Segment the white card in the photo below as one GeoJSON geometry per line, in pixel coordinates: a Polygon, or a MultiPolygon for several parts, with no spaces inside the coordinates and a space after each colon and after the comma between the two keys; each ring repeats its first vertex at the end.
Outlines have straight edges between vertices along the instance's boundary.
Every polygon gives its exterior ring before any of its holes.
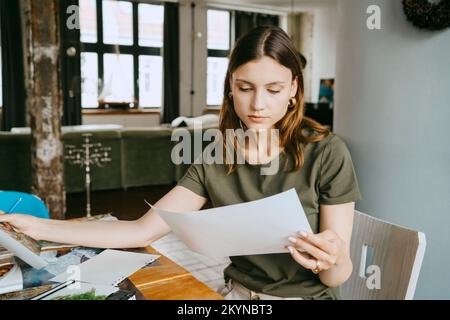
{"type": "Polygon", "coordinates": [[[171,228],[174,233],[192,250],[204,255],[212,257],[221,257],[289,252],[286,248],[287,238],[301,231],[312,232],[311,228],[297,194],[294,188],[287,191],[265,198],[249,202],[193,212],[179,213],[172,212],[151,206],[171,228]]]}

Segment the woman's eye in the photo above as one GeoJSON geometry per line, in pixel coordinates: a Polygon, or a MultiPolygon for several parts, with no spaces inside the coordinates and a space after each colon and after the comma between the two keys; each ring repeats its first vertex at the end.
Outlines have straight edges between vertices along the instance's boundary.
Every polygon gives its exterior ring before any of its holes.
{"type": "Polygon", "coordinates": [[[243,92],[247,92],[251,90],[251,88],[246,88],[240,87],[239,90],[243,92]]]}
{"type": "Polygon", "coordinates": [[[276,94],[280,92],[280,90],[274,90],[268,89],[268,91],[272,94],[276,94]]]}

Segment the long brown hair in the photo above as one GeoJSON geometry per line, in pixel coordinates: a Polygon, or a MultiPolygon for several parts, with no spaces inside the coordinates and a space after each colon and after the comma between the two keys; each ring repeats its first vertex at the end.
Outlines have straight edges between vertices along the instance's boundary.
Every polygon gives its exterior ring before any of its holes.
{"type": "MultiPolygon", "coordinates": [[[[273,59],[282,65],[290,69],[292,73],[292,79],[297,78],[298,84],[298,88],[295,95],[296,103],[290,106],[283,118],[275,124],[275,128],[279,130],[279,135],[280,147],[284,148],[284,151],[293,157],[295,164],[293,170],[298,170],[304,165],[304,158],[302,146],[311,142],[315,142],[323,140],[330,134],[330,130],[312,119],[304,116],[304,85],[300,58],[298,53],[288,35],[280,27],[266,26],[255,28],[238,39],[231,54],[224,85],[224,96],[220,116],[220,123],[219,127],[223,137],[225,137],[227,128],[235,130],[242,127],[240,125],[240,120],[234,109],[233,100],[229,95],[231,90],[230,85],[231,74],[239,67],[247,62],[267,56],[273,59]],[[315,134],[305,134],[302,129],[306,129],[315,134]]],[[[236,167],[235,162],[227,163],[229,169],[227,173],[233,172],[236,167]]],[[[226,144],[228,139],[224,139],[224,153],[227,149],[226,144]]],[[[232,147],[236,150],[236,144],[232,147]]]]}

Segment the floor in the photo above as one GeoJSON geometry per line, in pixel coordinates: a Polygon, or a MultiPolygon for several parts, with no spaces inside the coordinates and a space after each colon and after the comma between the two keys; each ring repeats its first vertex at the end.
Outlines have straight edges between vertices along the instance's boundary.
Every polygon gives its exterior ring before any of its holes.
{"type": "MultiPolygon", "coordinates": [[[[132,188],[125,190],[97,191],[92,193],[91,197],[92,215],[99,214],[110,213],[121,220],[132,220],[140,218],[148,209],[144,199],[153,204],[174,186],[149,186],[151,187],[132,188]]],[[[151,244],[154,248],[192,273],[198,279],[214,290],[216,290],[223,285],[223,270],[229,263],[229,258],[219,259],[215,259],[203,256],[190,250],[186,245],[172,233],[171,233],[151,244]]],[[[85,215],[85,202],[86,197],[85,193],[67,194],[67,208],[66,219],[81,217],[85,215]]],[[[208,202],[203,209],[210,207],[208,202]]]]}

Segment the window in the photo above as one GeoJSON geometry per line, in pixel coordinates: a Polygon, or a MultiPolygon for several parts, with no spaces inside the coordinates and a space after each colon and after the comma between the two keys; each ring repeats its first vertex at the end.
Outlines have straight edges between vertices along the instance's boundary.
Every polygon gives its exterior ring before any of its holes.
{"type": "Polygon", "coordinates": [[[82,47],[81,58],[82,100],[82,108],[97,108],[108,104],[112,105],[116,103],[142,107],[161,107],[162,103],[163,64],[162,55],[163,39],[164,7],[160,5],[126,1],[104,0],[80,0],[80,39],[82,47]]]}
{"type": "Polygon", "coordinates": [[[208,51],[207,66],[207,106],[222,105],[223,95],[224,81],[228,64],[228,55],[230,51],[230,12],[221,10],[213,10],[211,9],[207,11],[207,47],[208,51]]]}

